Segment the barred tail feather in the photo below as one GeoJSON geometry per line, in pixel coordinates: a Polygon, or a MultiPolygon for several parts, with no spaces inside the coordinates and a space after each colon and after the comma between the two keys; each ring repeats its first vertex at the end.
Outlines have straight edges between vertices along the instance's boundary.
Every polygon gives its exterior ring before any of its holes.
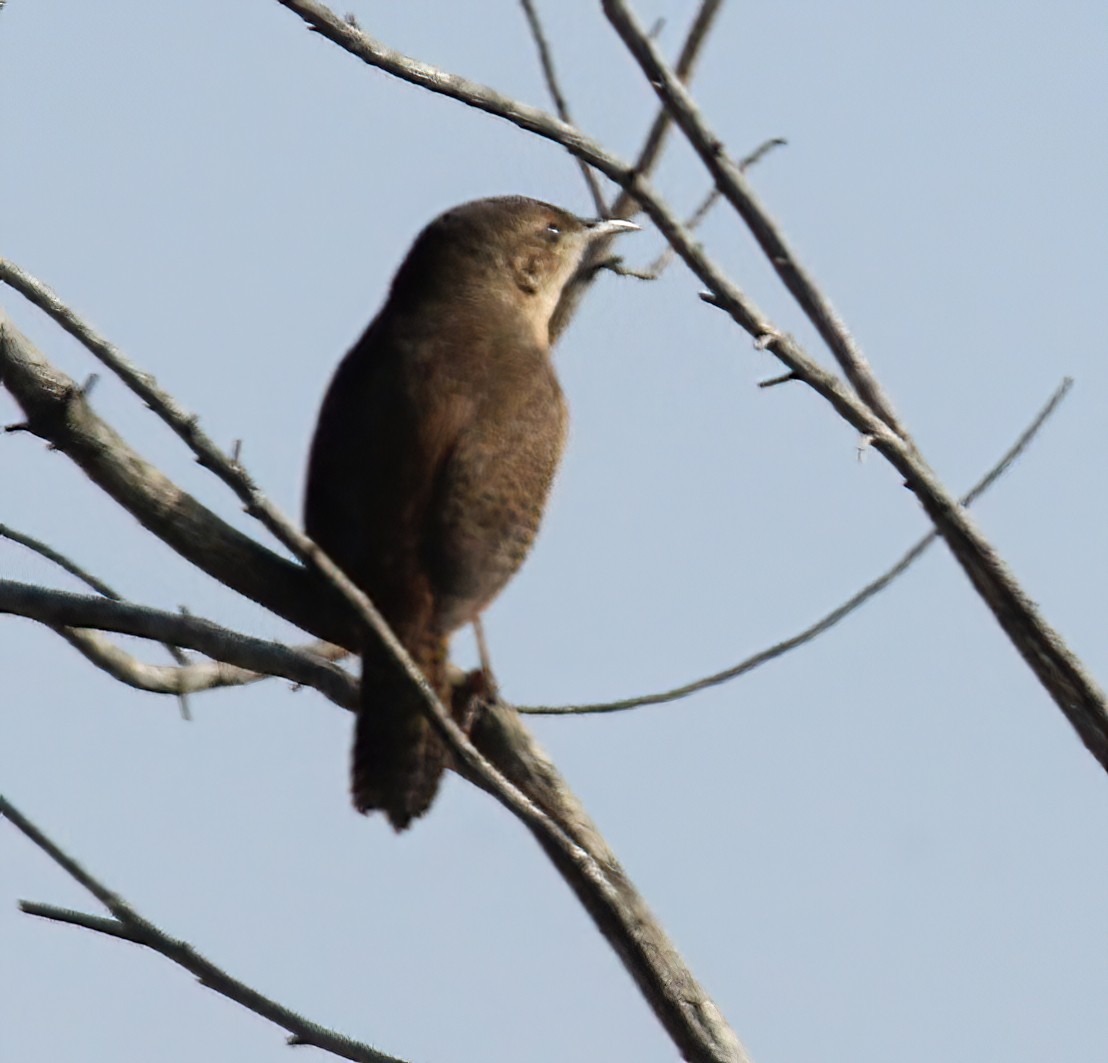
{"type": "MultiPolygon", "coordinates": [[[[430,807],[448,762],[448,750],[420,708],[420,696],[392,662],[382,661],[378,651],[369,651],[363,658],[361,700],[356,722],[352,758],[351,790],[354,807],[361,813],[382,809],[395,829],[400,832],[430,807]]],[[[424,636],[408,644],[409,653],[441,698],[448,693],[446,681],[446,643],[440,636],[424,636]]]]}

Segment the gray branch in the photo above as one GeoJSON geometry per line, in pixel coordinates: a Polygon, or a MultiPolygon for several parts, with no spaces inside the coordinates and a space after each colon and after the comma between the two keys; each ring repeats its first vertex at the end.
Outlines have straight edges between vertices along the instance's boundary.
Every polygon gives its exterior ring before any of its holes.
{"type": "Polygon", "coordinates": [[[743,167],[728,156],[718,136],[710,128],[680,79],[669,67],[623,0],[603,0],[604,11],[659,97],[705,165],[720,192],[742,216],[770,262],[837,359],[848,380],[871,409],[895,431],[904,436],[893,409],[862,352],[828,300],[804,268],[765,208],[761,205],[743,174],[743,167]]]}
{"type": "Polygon", "coordinates": [[[172,937],[144,918],[123,899],[94,877],[0,795],[0,813],[111,912],[111,919],[24,900],[19,907],[26,913],[81,927],[142,945],[160,954],[196,976],[201,983],[289,1032],[289,1044],[311,1045],[355,1063],[405,1063],[366,1044],[351,1039],[310,1020],[266,997],[216,966],[187,943],[172,937]]]}
{"type": "Polygon", "coordinates": [[[250,673],[283,678],[300,685],[312,687],[340,706],[352,709],[357,703],[357,682],[348,672],[315,653],[244,635],[199,617],[166,612],[134,604],[81,595],[0,579],[0,612],[22,616],[56,628],[92,629],[130,635],[185,646],[250,673]]]}
{"type": "MultiPolygon", "coordinates": [[[[320,638],[357,650],[367,635],[350,605],[315,573],[275,555],[210,512],[140,456],[94,413],[76,383],[50,365],[26,338],[0,315],[0,377],[25,412],[26,422],[21,426],[76,462],[88,476],[156,535],[202,570],[320,638]]],[[[473,770],[470,741],[455,744],[460,773],[511,806],[547,853],[621,959],[670,1035],[690,1061],[744,1061],[747,1057],[713,1002],[697,982],[567,785],[510,707],[497,705],[480,715],[472,737],[501,775],[473,770]]],[[[111,629],[105,614],[92,625],[111,629]]],[[[99,608],[109,603],[88,599],[99,608]]]]}
{"type": "MultiPolygon", "coordinates": [[[[55,630],[91,663],[124,684],[146,692],[178,696],[249,684],[273,678],[273,674],[239,667],[223,661],[195,661],[178,666],[148,664],[123,650],[100,632],[82,628],[64,627],[55,630]]],[[[353,677],[343,671],[344,680],[316,670],[311,658],[329,645],[321,641],[307,647],[286,647],[290,652],[307,655],[306,665],[321,677],[315,682],[296,685],[309,685],[318,690],[323,684],[328,689],[319,691],[333,700],[340,697],[342,706],[353,709],[356,687],[353,677]]]]}
{"type": "MultiPolygon", "coordinates": [[[[538,715],[577,715],[611,713],[646,706],[673,702],[739,677],[806,644],[831,629],[891,584],[922,556],[939,537],[934,529],[919,540],[891,567],[813,624],[794,635],[748,657],[742,661],[723,670],[666,691],[609,702],[558,706],[516,706],[519,713],[538,715]]],[[[1073,380],[1066,377],[1032,422],[992,468],[961,500],[961,504],[968,507],[985,493],[1011,466],[1029,445],[1072,388],[1073,380]]]]}
{"type": "MultiPolygon", "coordinates": [[[[70,559],[44,542],[0,523],[0,536],[22,545],[57,565],[106,598],[122,601],[122,596],[110,586],[87,571],[70,559]]],[[[59,630],[59,634],[97,664],[97,645],[91,636],[71,631],[59,630]]],[[[183,688],[172,692],[178,697],[181,715],[186,720],[191,719],[187,698],[187,690],[183,688]]],[[[190,663],[178,647],[166,642],[165,648],[181,667],[187,667],[190,663]]],[[[116,666],[122,670],[122,660],[116,657],[116,666]]],[[[106,653],[100,657],[106,662],[112,655],[106,653]]],[[[123,679],[123,673],[116,676],[123,679]]]]}
{"type": "MultiPolygon", "coordinates": [[[[533,39],[538,53],[540,64],[550,97],[560,118],[567,123],[572,122],[567,100],[561,86],[554,63],[553,56],[537,7],[534,0],[520,0],[533,39]]],[[[592,198],[595,211],[600,218],[606,215],[606,204],[596,174],[588,164],[581,160],[577,160],[584,180],[592,198]]]]}
{"type": "MultiPolygon", "coordinates": [[[[520,128],[554,142],[599,169],[633,196],[695,275],[706,285],[705,301],[723,310],[765,350],[781,360],[791,378],[800,380],[822,397],[902,475],[1000,626],[1101,766],[1108,771],[1108,704],[1104,692],[1027,595],[1009,568],[908,438],[895,431],[895,416],[879,392],[868,392],[868,399],[884,411],[882,416],[841,379],[819,366],[794,338],[784,333],[723,273],[644,177],[576,128],[486,87],[404,56],[343,23],[323,5],[307,0],[279,0],[320,33],[368,64],[409,82],[508,120],[520,128]]],[[[650,62],[661,63],[655,51],[650,62]]],[[[627,23],[645,38],[634,22],[627,23]]]]}

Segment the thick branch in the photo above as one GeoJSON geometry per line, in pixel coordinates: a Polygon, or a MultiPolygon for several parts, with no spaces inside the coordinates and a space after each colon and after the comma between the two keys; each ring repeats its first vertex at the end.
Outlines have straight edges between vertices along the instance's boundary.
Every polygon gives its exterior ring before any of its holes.
{"type": "Polygon", "coordinates": [[[904,477],[995,618],[1099,763],[1108,771],[1108,704],[1102,690],[1058,634],[1046,622],[997,553],[916,450],[846,384],[819,366],[795,340],[775,327],[747,295],[734,285],[695,241],[653,188],[634,170],[573,127],[483,86],[401,55],[343,23],[323,5],[307,0],[279,0],[321,33],[367,63],[404,80],[504,118],[523,129],[563,145],[573,155],[591,163],[633,195],[689,267],[708,289],[707,301],[720,308],[784,364],[790,373],[821,395],[849,425],[873,441],[873,445],[904,477]]]}
{"type": "MultiPolygon", "coordinates": [[[[0,318],[0,376],[25,411],[29,430],[69,456],[148,528],[198,567],[314,634],[356,650],[362,637],[349,605],[327,593],[316,575],[276,556],[220,520],[137,455],[93,413],[73,381],[53,368],[14,327],[0,318]],[[236,563],[228,564],[221,552],[232,555],[236,563]]],[[[622,874],[580,804],[512,711],[503,707],[484,715],[473,737],[506,779],[533,786],[530,803],[513,785],[507,790],[515,812],[543,845],[578,896],[588,899],[585,905],[688,1060],[741,1061],[747,1057],[707,994],[700,988],[630,882],[622,874]]],[[[502,800],[504,796],[478,767],[474,747],[461,736],[458,770],[502,800]]]]}
{"type": "Polygon", "coordinates": [[[623,0],[602,0],[605,13],[640,66],[646,78],[705,165],[720,191],[742,216],[770,262],[839,362],[848,380],[874,412],[901,435],[905,434],[897,419],[890,399],[883,391],[865,357],[839,316],[790,248],[776,223],[758,200],[743,173],[742,166],[727,155],[722,143],[709,126],[677,74],[667,64],[623,0]]]}
{"type": "Polygon", "coordinates": [[[264,673],[317,689],[336,704],[350,709],[356,704],[356,681],[345,670],[317,656],[278,643],[250,637],[195,616],[164,612],[134,604],[81,595],[0,579],[0,612],[23,616],[54,627],[86,628],[132,635],[187,647],[254,673],[264,673]]]}
{"type": "Polygon", "coordinates": [[[222,520],[151,465],[93,412],[74,381],[51,365],[0,311],[0,379],[22,408],[26,419],[24,428],[70,458],[96,484],[157,537],[202,571],[316,636],[356,650],[355,623],[314,573],[270,551],[222,520]]]}

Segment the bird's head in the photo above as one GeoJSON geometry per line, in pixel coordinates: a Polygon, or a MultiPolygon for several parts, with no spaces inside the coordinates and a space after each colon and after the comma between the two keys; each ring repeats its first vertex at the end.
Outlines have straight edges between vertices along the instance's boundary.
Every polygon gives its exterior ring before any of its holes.
{"type": "Polygon", "coordinates": [[[591,247],[605,237],[639,228],[631,222],[615,219],[587,220],[547,203],[518,195],[475,200],[450,209],[430,223],[416,240],[392,287],[394,300],[408,288],[473,306],[494,304],[525,315],[544,345],[548,339],[550,320],[567,285],[575,277],[591,247]]]}

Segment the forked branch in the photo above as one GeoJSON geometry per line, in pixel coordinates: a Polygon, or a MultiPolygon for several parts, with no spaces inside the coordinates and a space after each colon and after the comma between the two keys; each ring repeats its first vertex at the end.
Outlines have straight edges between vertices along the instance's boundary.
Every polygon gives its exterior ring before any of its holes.
{"type": "MultiPolygon", "coordinates": [[[[400,54],[339,20],[327,7],[312,0],[279,0],[316,30],[364,62],[404,80],[508,120],[520,128],[554,142],[599,169],[635,198],[684,262],[706,287],[705,300],[725,312],[764,349],[780,360],[790,376],[815,391],[902,475],[996,620],[1103,769],[1108,770],[1108,705],[1103,690],[1033,603],[1002,559],[898,426],[890,405],[871,389],[856,391],[844,380],[820,366],[794,338],[775,325],[742,290],[727,277],[643,176],[576,128],[484,86],[400,54]]],[[[711,151],[726,157],[726,148],[716,140],[711,151]]],[[[841,355],[843,346],[835,339],[832,347],[841,355]]],[[[632,22],[637,37],[648,37],[632,22]]],[[[672,91],[670,79],[661,80],[672,91]]]]}

